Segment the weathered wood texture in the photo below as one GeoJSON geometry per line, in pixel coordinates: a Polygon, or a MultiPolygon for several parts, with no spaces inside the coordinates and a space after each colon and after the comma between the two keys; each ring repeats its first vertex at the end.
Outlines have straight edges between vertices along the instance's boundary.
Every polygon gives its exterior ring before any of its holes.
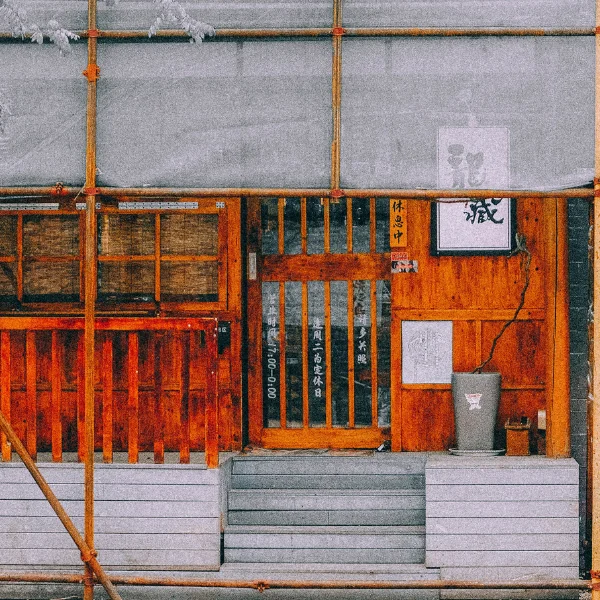
{"type": "MultiPolygon", "coordinates": [[[[96,546],[103,566],[115,569],[159,568],[216,569],[220,562],[220,521],[218,472],[196,465],[96,465],[95,508],[96,546]]],[[[22,464],[0,464],[0,564],[10,569],[15,566],[65,568],[80,566],[79,552],[22,464]]],[[[45,464],[40,469],[78,527],[83,526],[83,468],[77,464],[45,464]]]]}
{"type": "MultiPolygon", "coordinates": [[[[113,199],[101,199],[99,263],[124,269],[145,260],[155,281],[149,292],[154,300],[127,299],[128,287],[120,300],[99,295],[97,308],[124,332],[96,335],[96,450],[102,450],[105,462],[112,461],[112,452],[128,448],[131,460],[152,445],[157,463],[162,461],[165,450],[183,450],[183,456],[204,446],[205,389],[219,379],[218,426],[209,436],[222,451],[242,448],[241,382],[242,324],[240,198],[195,199],[198,209],[171,211],[142,204],[136,210],[118,210],[113,199]],[[216,373],[203,374],[203,340],[198,332],[191,332],[189,345],[181,343],[179,330],[188,329],[186,324],[164,331],[165,320],[147,317],[142,328],[129,324],[125,314],[154,315],[156,311],[164,317],[191,316],[216,318],[229,324],[229,343],[220,348],[216,373]],[[180,274],[197,264],[218,265],[217,301],[175,301],[178,292],[161,294],[161,285],[170,289],[178,287],[165,273],[180,274]],[[128,236],[126,228],[116,229],[117,221],[138,223],[135,235],[128,236]],[[181,434],[181,422],[189,421],[189,440],[181,434]],[[189,395],[182,391],[189,380],[189,395]],[[204,232],[194,225],[206,225],[204,232]]],[[[79,332],[83,327],[82,312],[84,216],[71,205],[61,201],[61,210],[48,214],[2,212],[3,224],[12,218],[18,226],[1,230],[12,241],[16,254],[3,259],[17,262],[17,300],[25,303],[17,317],[12,309],[1,317],[0,372],[1,409],[7,417],[12,411],[11,422],[32,453],[52,450],[54,461],[60,461],[62,453],[78,448],[80,459],[84,457],[84,355],[79,332]],[[69,284],[75,291],[69,299],[40,297],[34,307],[23,294],[23,245],[40,248],[34,253],[41,261],[47,255],[55,262],[56,247],[69,246],[69,260],[80,263],[80,277],[66,282],[56,275],[46,282],[53,290],[69,284]],[[79,222],[79,236],[70,230],[79,222]],[[27,315],[44,313],[44,319],[27,315]],[[70,229],[62,226],[66,223],[76,224],[70,229]]],[[[3,461],[11,459],[11,448],[0,438],[3,461]]],[[[106,317],[96,319],[97,329],[107,329],[106,317]]],[[[118,200],[132,203],[132,198],[122,197],[118,200]]],[[[186,279],[191,286],[195,277],[186,279]]]]}
{"type": "MultiPolygon", "coordinates": [[[[578,510],[578,466],[573,459],[554,460],[540,457],[517,457],[467,458],[448,456],[429,456],[426,469],[426,565],[441,568],[442,578],[451,579],[530,578],[577,577],[579,561],[578,510]]],[[[443,592],[446,598],[481,597],[472,595],[443,592]]],[[[488,591],[485,598],[507,597],[496,591],[488,591]]],[[[519,592],[516,597],[525,597],[519,592]]]]}
{"type": "MultiPolygon", "coordinates": [[[[113,452],[128,451],[130,462],[137,462],[139,452],[154,451],[156,462],[164,461],[164,451],[178,451],[182,462],[189,462],[190,451],[204,451],[207,433],[213,453],[217,450],[218,419],[226,424],[218,447],[227,451],[234,443],[232,387],[229,382],[231,361],[217,355],[216,324],[214,319],[97,319],[95,388],[96,392],[95,449],[102,452],[105,463],[111,461],[113,452]],[[227,405],[219,413],[216,404],[217,366],[221,362],[220,380],[226,388],[221,397],[227,405]],[[205,424],[207,420],[215,423],[207,430],[205,424]]],[[[21,438],[27,442],[30,453],[51,451],[54,462],[61,462],[63,452],[77,452],[82,456],[83,413],[81,406],[83,379],[81,371],[81,319],[54,319],[52,331],[45,330],[47,319],[27,319],[25,331],[14,330],[20,320],[6,317],[0,319],[3,358],[0,362],[1,389],[8,393],[2,396],[2,409],[21,438]]],[[[9,448],[4,445],[3,460],[10,460],[9,448]]]]}
{"type": "MultiPolygon", "coordinates": [[[[503,424],[509,418],[525,416],[531,418],[535,438],[538,409],[555,408],[549,416],[554,421],[553,438],[557,456],[565,456],[565,437],[569,436],[568,408],[559,397],[569,400],[568,382],[553,379],[561,372],[568,373],[568,350],[562,342],[563,328],[568,306],[564,286],[553,275],[557,268],[565,269],[565,245],[558,247],[548,232],[560,233],[566,227],[553,200],[519,199],[517,203],[517,229],[524,237],[532,255],[530,283],[518,320],[508,328],[497,345],[493,359],[484,370],[502,373],[502,392],[496,428],[496,447],[505,447],[503,424]],[[553,348],[558,338],[562,338],[557,349],[553,348]]],[[[488,356],[493,339],[518,306],[524,279],[520,256],[430,256],[429,235],[410,235],[408,245],[410,258],[419,260],[419,274],[397,274],[392,276],[392,326],[404,320],[453,320],[453,370],[470,372],[488,356]]],[[[411,451],[442,450],[454,445],[454,421],[450,385],[414,385],[394,381],[392,405],[400,414],[392,415],[394,448],[411,451]]],[[[430,231],[430,208],[428,203],[408,200],[408,215],[412,231],[430,231]]]]}
{"type": "MultiPolygon", "coordinates": [[[[470,372],[487,358],[494,338],[515,313],[525,281],[523,254],[512,256],[431,256],[430,245],[431,203],[407,199],[405,216],[410,224],[405,252],[419,264],[418,273],[390,274],[390,254],[379,249],[374,239],[380,221],[373,221],[375,200],[371,198],[370,245],[357,251],[353,244],[353,198],[345,198],[346,246],[331,251],[328,226],[333,205],[323,200],[324,246],[315,253],[306,252],[306,236],[312,234],[303,211],[307,200],[280,198],[268,222],[277,228],[278,244],[261,256],[261,201],[249,201],[248,226],[249,251],[258,255],[256,278],[249,282],[249,337],[252,359],[249,371],[250,441],[275,448],[328,447],[374,447],[391,436],[392,450],[418,451],[443,450],[455,445],[453,411],[450,384],[409,384],[402,381],[402,357],[401,334],[403,321],[453,321],[453,370],[470,372]],[[261,282],[280,282],[280,292],[288,282],[301,282],[305,294],[306,282],[323,281],[325,291],[325,319],[330,318],[335,299],[330,290],[334,281],[348,281],[348,321],[352,321],[352,280],[391,280],[391,344],[388,380],[391,392],[390,427],[355,428],[353,419],[354,391],[351,385],[348,391],[348,424],[341,428],[331,427],[326,416],[324,426],[292,427],[286,421],[285,404],[287,357],[284,302],[279,306],[280,338],[280,427],[263,423],[261,331],[261,282]],[[288,202],[296,202],[300,223],[286,222],[285,211],[288,202]],[[295,251],[286,249],[286,227],[296,227],[289,235],[302,237],[295,251]]],[[[537,416],[540,409],[548,410],[548,455],[568,456],[569,419],[568,350],[568,300],[566,292],[566,259],[564,203],[552,198],[521,198],[516,201],[517,227],[531,253],[530,282],[518,320],[505,331],[486,370],[502,373],[502,393],[496,428],[496,447],[505,447],[504,421],[526,416],[533,422],[531,446],[536,448],[537,416]]],[[[351,329],[348,333],[348,378],[354,377],[354,338],[351,329]]],[[[373,367],[370,382],[374,388],[379,378],[373,367]]],[[[306,324],[306,301],[302,301],[302,315],[306,324]]],[[[374,352],[370,363],[376,366],[378,358],[374,352]]],[[[306,405],[306,389],[301,390],[306,405]]],[[[372,405],[375,424],[376,407],[372,405]]]]}

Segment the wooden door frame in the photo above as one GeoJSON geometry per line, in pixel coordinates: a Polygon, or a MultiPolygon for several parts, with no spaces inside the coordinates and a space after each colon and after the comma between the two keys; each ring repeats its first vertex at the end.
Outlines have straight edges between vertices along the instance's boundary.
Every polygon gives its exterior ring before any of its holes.
{"type": "MultiPolygon", "coordinates": [[[[261,254],[261,198],[248,198],[247,203],[247,238],[246,258],[248,262],[247,291],[248,373],[248,436],[250,444],[276,448],[321,448],[325,447],[354,448],[375,448],[390,437],[390,427],[380,427],[376,424],[368,427],[307,427],[305,422],[303,428],[264,428],[262,365],[263,361],[262,350],[262,307],[263,260],[261,254]]],[[[282,278],[305,283],[313,280],[323,281],[326,287],[329,280],[312,279],[311,268],[316,261],[323,272],[335,272],[338,280],[348,282],[353,280],[357,270],[365,269],[371,272],[370,281],[390,278],[387,254],[385,258],[366,255],[330,255],[326,253],[322,255],[295,254],[292,259],[294,267],[289,266],[290,259],[278,255],[268,256],[269,272],[281,273],[282,278]]],[[[280,347],[285,352],[285,330],[280,328],[280,347]]],[[[305,224],[302,238],[306,238],[305,224]]],[[[372,398],[372,402],[377,402],[377,398],[372,398]]]]}

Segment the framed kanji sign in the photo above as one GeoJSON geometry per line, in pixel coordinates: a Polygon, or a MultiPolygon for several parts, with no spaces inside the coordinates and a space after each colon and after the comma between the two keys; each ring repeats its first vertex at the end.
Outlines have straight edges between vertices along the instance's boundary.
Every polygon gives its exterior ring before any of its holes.
{"type": "MultiPolygon", "coordinates": [[[[433,255],[490,254],[509,254],[515,249],[516,217],[516,201],[509,198],[462,198],[432,203],[431,216],[431,251],[433,255]]],[[[461,128],[441,127],[438,132],[438,188],[443,189],[507,189],[509,185],[509,133],[507,128],[495,127],[469,127],[461,128]]]]}

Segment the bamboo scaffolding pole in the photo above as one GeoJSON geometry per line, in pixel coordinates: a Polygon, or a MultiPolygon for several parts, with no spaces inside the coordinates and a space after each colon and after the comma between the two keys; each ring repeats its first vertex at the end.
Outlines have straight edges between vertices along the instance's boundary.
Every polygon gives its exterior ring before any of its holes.
{"type": "MultiPolygon", "coordinates": [[[[542,28],[480,27],[463,28],[423,27],[347,27],[342,34],[354,37],[380,37],[384,36],[395,37],[493,37],[503,36],[518,37],[562,36],[594,36],[594,28],[542,28]]],[[[332,28],[220,28],[215,30],[215,35],[211,38],[206,38],[206,41],[225,38],[268,38],[291,37],[328,37],[334,35],[332,28]]],[[[102,39],[124,40],[148,40],[148,29],[135,29],[133,30],[102,30],[97,33],[102,39]]],[[[189,34],[179,29],[166,29],[157,32],[154,37],[189,41],[189,34]]],[[[7,32],[2,32],[0,36],[0,42],[23,43],[7,32]]],[[[75,31],[84,41],[88,36],[88,30],[75,31]]]]}
{"type": "Polygon", "coordinates": [[[341,141],[341,84],[342,62],[342,7],[341,0],[333,0],[333,23],[335,35],[332,38],[332,132],[331,155],[331,171],[330,186],[332,190],[336,190],[336,196],[339,195],[337,191],[340,187],[341,161],[340,149],[341,141]]]}
{"type": "MultiPolygon", "coordinates": [[[[262,591],[269,589],[424,589],[526,589],[584,590],[591,589],[593,584],[590,580],[570,579],[526,580],[521,581],[507,580],[488,581],[456,580],[383,581],[371,581],[349,580],[345,581],[275,580],[217,580],[190,578],[127,576],[116,575],[111,578],[116,583],[127,586],[168,586],[179,587],[255,589],[262,591]]],[[[81,576],[69,574],[16,573],[0,573],[0,582],[28,582],[77,583],[81,581],[81,576]]]]}
{"type": "MultiPolygon", "coordinates": [[[[81,552],[81,557],[92,574],[91,581],[92,597],[93,599],[93,573],[97,577],[112,600],[121,600],[120,596],[98,561],[93,549],[81,535],[62,506],[43,476],[32,458],[4,415],[0,411],[0,427],[30,473],[70,536],[81,552]]],[[[83,577],[84,585],[88,578],[87,572],[83,577]]]]}
{"type": "MultiPolygon", "coordinates": [[[[95,309],[96,287],[96,187],[96,136],[97,114],[97,83],[99,72],[97,61],[97,0],[88,0],[88,65],[83,74],[87,79],[86,158],[86,176],[84,192],[86,197],[85,234],[84,320],[84,344],[85,434],[84,497],[84,531],[86,543],[95,557],[94,540],[94,461],[95,439],[94,415],[95,393],[94,385],[95,365],[95,309]]],[[[86,562],[84,581],[84,600],[93,600],[94,592],[93,571],[86,562]]]]}
{"type": "MultiPolygon", "coordinates": [[[[482,198],[498,197],[521,198],[594,198],[594,190],[590,187],[579,187],[575,188],[551,190],[539,190],[473,189],[467,190],[445,189],[350,189],[342,190],[345,196],[359,198],[370,197],[401,198],[436,201],[445,199],[482,198]]],[[[226,197],[298,197],[304,196],[321,197],[331,197],[332,189],[322,188],[181,188],[176,187],[154,188],[120,188],[96,187],[98,195],[119,196],[134,198],[168,198],[179,197],[183,198],[226,197]]],[[[12,196],[45,197],[54,193],[55,187],[5,187],[0,189],[0,198],[8,199],[12,196]]],[[[81,188],[64,187],[64,195],[75,195],[81,192],[81,188]]]]}

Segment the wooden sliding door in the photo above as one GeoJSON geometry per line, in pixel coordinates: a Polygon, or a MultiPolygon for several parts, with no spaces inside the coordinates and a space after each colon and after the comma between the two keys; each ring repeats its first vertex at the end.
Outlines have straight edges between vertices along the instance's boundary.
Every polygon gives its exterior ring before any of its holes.
{"type": "Polygon", "coordinates": [[[371,199],[343,199],[336,203],[326,198],[274,198],[249,201],[249,254],[248,259],[250,355],[250,440],[268,447],[291,448],[330,447],[376,447],[389,436],[390,408],[390,328],[391,306],[389,267],[388,202],[371,199]]]}

